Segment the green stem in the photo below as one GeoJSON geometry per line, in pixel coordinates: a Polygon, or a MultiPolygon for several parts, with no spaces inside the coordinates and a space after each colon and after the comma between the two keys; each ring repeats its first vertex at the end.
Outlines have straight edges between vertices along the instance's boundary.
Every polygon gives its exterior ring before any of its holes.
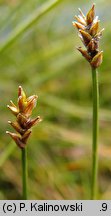
{"type": "Polygon", "coordinates": [[[91,199],[94,200],[96,199],[97,187],[97,183],[98,167],[98,132],[99,124],[98,117],[99,101],[99,95],[98,78],[98,73],[97,69],[94,69],[93,67],[92,72],[92,77],[93,93],[93,130],[92,134],[93,132],[92,148],[92,184],[91,199]]]}
{"type": "Polygon", "coordinates": [[[23,200],[27,200],[27,149],[26,148],[22,148],[22,181],[23,195],[23,200]]]}

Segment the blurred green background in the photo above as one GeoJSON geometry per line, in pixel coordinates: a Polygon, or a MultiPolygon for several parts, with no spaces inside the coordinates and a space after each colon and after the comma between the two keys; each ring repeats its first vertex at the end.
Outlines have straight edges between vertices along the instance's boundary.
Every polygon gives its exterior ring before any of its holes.
{"type": "MultiPolygon", "coordinates": [[[[90,66],[78,52],[75,47],[82,45],[77,35],[77,32],[72,25],[72,21],[78,13],[78,6],[82,9],[85,14],[91,7],[93,1],[79,0],[59,0],[57,5],[49,10],[48,9],[56,0],[52,1],[44,0],[29,0],[25,1],[19,0],[0,0],[0,103],[0,173],[0,199],[21,199],[21,152],[5,133],[6,130],[14,131],[6,121],[14,119],[12,115],[6,106],[11,99],[17,104],[17,96],[18,86],[22,85],[28,96],[34,94],[39,95],[37,107],[34,111],[33,116],[39,115],[44,119],[39,125],[33,128],[33,132],[28,144],[29,192],[29,199],[89,199],[91,186],[91,149],[92,143],[91,139],[92,121],[92,84],[90,66]]],[[[98,199],[111,199],[111,102],[111,15],[110,11],[111,5],[111,0],[95,0],[96,6],[96,14],[99,15],[101,28],[106,27],[101,40],[101,49],[104,50],[104,60],[102,65],[99,69],[100,103],[100,126],[99,149],[99,188],[98,199]]]]}

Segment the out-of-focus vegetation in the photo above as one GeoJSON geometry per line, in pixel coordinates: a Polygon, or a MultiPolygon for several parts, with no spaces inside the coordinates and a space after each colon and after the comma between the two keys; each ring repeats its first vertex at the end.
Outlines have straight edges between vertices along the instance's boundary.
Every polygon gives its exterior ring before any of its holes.
{"type": "MultiPolygon", "coordinates": [[[[39,114],[44,119],[41,123],[33,129],[33,132],[28,144],[29,188],[29,199],[90,199],[91,177],[91,152],[92,108],[92,87],[90,67],[77,51],[75,47],[81,44],[76,31],[71,24],[75,14],[79,14],[77,8],[80,7],[85,13],[90,8],[93,1],[79,0],[61,1],[49,11],[41,13],[40,8],[44,9],[48,8],[48,0],[23,1],[19,0],[0,0],[0,102],[0,177],[0,199],[21,199],[21,152],[5,133],[7,129],[11,130],[7,122],[8,120],[12,120],[12,116],[6,106],[11,98],[16,103],[18,85],[22,85],[28,95],[35,94],[39,96],[37,109],[33,112],[35,116],[39,114]]],[[[100,127],[99,150],[99,190],[98,199],[111,199],[111,109],[111,18],[110,10],[111,6],[111,1],[100,0],[96,0],[96,11],[100,18],[101,22],[101,28],[106,27],[101,42],[101,47],[104,51],[104,60],[102,65],[99,69],[100,97],[100,127]]]]}

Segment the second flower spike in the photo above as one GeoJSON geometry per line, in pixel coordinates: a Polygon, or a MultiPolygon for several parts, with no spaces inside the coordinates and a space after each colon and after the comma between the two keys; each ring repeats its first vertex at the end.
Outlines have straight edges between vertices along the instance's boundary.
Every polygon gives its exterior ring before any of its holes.
{"type": "Polygon", "coordinates": [[[99,21],[97,16],[95,16],[95,6],[94,3],[92,7],[89,11],[86,16],[83,13],[79,8],[80,15],[76,16],[75,17],[77,21],[74,21],[73,24],[78,30],[79,32],[79,36],[81,40],[86,48],[85,50],[80,47],[78,47],[78,49],[81,53],[86,59],[90,64],[92,68],[96,68],[100,66],[102,62],[103,53],[104,52],[99,50],[99,40],[102,35],[103,29],[100,32],[99,29],[99,21]]]}
{"type": "Polygon", "coordinates": [[[16,143],[20,148],[24,148],[26,145],[28,139],[31,133],[31,127],[35,125],[36,124],[41,121],[40,115],[39,117],[38,115],[35,119],[31,119],[32,110],[36,107],[37,97],[38,99],[37,95],[33,95],[29,97],[26,97],[26,95],[21,86],[19,86],[18,91],[18,103],[17,107],[12,101],[10,101],[10,105],[7,106],[16,117],[16,121],[14,122],[8,121],[8,122],[16,131],[16,133],[13,133],[8,131],[5,132],[11,136],[11,137],[16,143]]]}

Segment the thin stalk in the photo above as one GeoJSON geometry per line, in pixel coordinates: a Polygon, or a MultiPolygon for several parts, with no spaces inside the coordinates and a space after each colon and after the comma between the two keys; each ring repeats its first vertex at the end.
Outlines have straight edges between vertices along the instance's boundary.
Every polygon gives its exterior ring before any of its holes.
{"type": "Polygon", "coordinates": [[[98,117],[99,101],[99,95],[98,78],[98,73],[97,69],[92,69],[92,78],[93,94],[93,128],[92,135],[93,133],[92,140],[92,184],[91,199],[94,200],[96,199],[97,189],[97,183],[98,167],[98,135],[99,121],[98,117]]]}
{"type": "Polygon", "coordinates": [[[22,182],[23,196],[23,200],[27,200],[27,148],[22,148],[21,152],[22,150],[22,182]]]}

